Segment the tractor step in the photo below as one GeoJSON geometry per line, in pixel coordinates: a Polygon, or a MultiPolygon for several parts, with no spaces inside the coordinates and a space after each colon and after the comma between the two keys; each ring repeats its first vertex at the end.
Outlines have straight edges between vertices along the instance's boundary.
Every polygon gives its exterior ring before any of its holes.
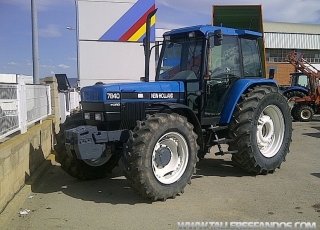
{"type": "Polygon", "coordinates": [[[232,154],[239,152],[237,151],[223,151],[221,145],[222,144],[226,144],[232,141],[232,139],[224,138],[219,138],[217,132],[218,131],[228,129],[228,126],[214,126],[212,124],[210,128],[209,128],[212,132],[215,139],[211,141],[214,143],[216,143],[219,150],[219,151],[215,153],[215,155],[219,155],[232,154]]]}
{"type": "Polygon", "coordinates": [[[221,130],[229,129],[228,128],[228,126],[216,126],[210,125],[212,126],[208,129],[210,129],[214,132],[221,130]]]}
{"type": "Polygon", "coordinates": [[[234,154],[238,152],[237,150],[233,151],[220,151],[215,153],[216,156],[221,155],[230,154],[234,154]]]}
{"type": "Polygon", "coordinates": [[[232,141],[232,139],[220,138],[222,139],[218,139],[212,141],[215,143],[220,144],[226,144],[232,141]]]}

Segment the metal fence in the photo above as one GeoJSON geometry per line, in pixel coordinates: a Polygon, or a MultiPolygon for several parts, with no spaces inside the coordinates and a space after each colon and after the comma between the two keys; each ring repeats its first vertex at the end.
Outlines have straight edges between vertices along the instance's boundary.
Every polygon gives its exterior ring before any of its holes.
{"type": "Polygon", "coordinates": [[[45,118],[49,115],[51,115],[51,107],[50,86],[46,85],[34,85],[24,84],[24,81],[19,83],[0,83],[0,139],[1,139],[15,132],[20,131],[21,133],[25,133],[28,127],[38,121],[40,121],[45,118]]]}
{"type": "Polygon", "coordinates": [[[26,94],[27,116],[27,125],[31,124],[37,121],[46,117],[50,114],[51,108],[50,88],[47,88],[50,86],[36,85],[26,85],[26,94]]]}
{"type": "Polygon", "coordinates": [[[59,92],[59,96],[60,112],[60,121],[61,123],[65,122],[66,118],[71,115],[72,112],[80,108],[80,93],[74,89],[72,89],[72,90],[64,92],[59,92]]]}

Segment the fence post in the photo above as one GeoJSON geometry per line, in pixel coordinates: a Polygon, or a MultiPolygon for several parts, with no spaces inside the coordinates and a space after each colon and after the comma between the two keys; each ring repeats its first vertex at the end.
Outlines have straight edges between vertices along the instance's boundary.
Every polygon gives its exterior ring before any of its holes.
{"type": "Polygon", "coordinates": [[[27,131],[27,103],[26,96],[27,98],[25,83],[23,78],[19,78],[18,81],[18,88],[17,92],[18,104],[18,111],[19,117],[18,115],[19,121],[19,127],[21,134],[26,133],[27,131]]]}
{"type": "Polygon", "coordinates": [[[59,95],[60,112],[60,114],[61,123],[64,123],[66,119],[66,111],[65,98],[65,94],[60,92],[59,95]]]}
{"type": "Polygon", "coordinates": [[[47,113],[48,115],[52,115],[52,111],[51,106],[52,108],[51,98],[52,94],[51,96],[51,89],[50,85],[47,85],[46,88],[46,92],[48,100],[47,113]]]}
{"type": "Polygon", "coordinates": [[[59,127],[60,121],[60,105],[59,101],[58,84],[55,76],[49,76],[44,78],[44,82],[48,85],[50,86],[51,102],[50,100],[51,108],[51,114],[54,115],[56,123],[55,121],[55,123],[54,130],[55,128],[55,133],[58,133],[60,129],[59,127]]]}

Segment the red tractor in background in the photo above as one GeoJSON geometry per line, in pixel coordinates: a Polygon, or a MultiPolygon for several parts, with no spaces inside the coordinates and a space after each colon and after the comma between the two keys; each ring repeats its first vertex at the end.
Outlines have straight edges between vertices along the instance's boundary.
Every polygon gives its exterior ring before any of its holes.
{"type": "Polygon", "coordinates": [[[308,94],[300,98],[296,97],[288,98],[288,103],[292,105],[291,116],[296,120],[306,122],[310,121],[313,117],[314,113],[320,112],[320,71],[303,58],[303,54],[300,54],[296,52],[288,53],[285,60],[289,61],[296,69],[296,71],[299,71],[304,74],[308,77],[308,94]]]}

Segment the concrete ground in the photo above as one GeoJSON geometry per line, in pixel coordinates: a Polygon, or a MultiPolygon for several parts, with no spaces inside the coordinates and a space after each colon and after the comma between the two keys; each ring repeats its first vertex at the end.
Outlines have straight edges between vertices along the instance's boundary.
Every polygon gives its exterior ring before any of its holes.
{"type": "Polygon", "coordinates": [[[230,156],[217,157],[212,154],[207,155],[205,160],[201,161],[197,166],[197,172],[192,180],[192,184],[186,187],[185,193],[175,199],[170,199],[165,202],[150,202],[137,196],[129,187],[128,183],[122,175],[122,166],[118,167],[110,178],[92,181],[79,181],[69,176],[52,160],[53,165],[44,174],[36,184],[25,186],[0,216],[0,229],[134,229],[179,229],[177,222],[194,222],[198,221],[219,222],[255,222],[315,222],[320,229],[320,116],[316,116],[314,121],[306,123],[293,122],[293,139],[289,153],[286,160],[274,174],[253,176],[232,165],[230,156]],[[26,215],[20,215],[19,211],[25,211],[26,215]]]}

